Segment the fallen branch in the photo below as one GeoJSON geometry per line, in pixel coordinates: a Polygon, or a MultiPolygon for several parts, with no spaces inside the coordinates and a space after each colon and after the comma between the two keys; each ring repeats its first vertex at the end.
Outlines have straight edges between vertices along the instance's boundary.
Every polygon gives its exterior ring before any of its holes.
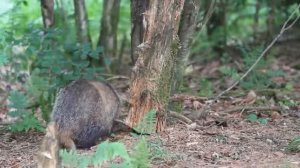
{"type": "Polygon", "coordinates": [[[202,102],[209,99],[206,97],[202,97],[190,95],[182,94],[175,94],[169,99],[172,101],[173,101],[177,102],[186,100],[195,101],[200,101],[202,102]]]}
{"type": "Polygon", "coordinates": [[[193,121],[183,115],[180,114],[180,113],[172,111],[169,112],[169,113],[171,117],[177,118],[178,119],[182,121],[187,124],[189,124],[193,123],[193,121]]]}
{"type": "Polygon", "coordinates": [[[240,107],[236,107],[222,111],[221,113],[228,113],[230,114],[235,112],[248,110],[263,111],[273,111],[282,112],[282,109],[278,107],[268,107],[262,106],[258,107],[252,106],[238,106],[240,107]]]}
{"type": "Polygon", "coordinates": [[[129,80],[130,78],[126,76],[118,75],[117,76],[113,76],[106,79],[107,81],[119,79],[125,79],[129,80]]]}

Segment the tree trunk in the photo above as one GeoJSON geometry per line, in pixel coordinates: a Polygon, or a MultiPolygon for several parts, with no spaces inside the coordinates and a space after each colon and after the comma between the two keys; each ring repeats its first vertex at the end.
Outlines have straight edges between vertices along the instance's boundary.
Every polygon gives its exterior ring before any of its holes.
{"type": "Polygon", "coordinates": [[[269,11],[267,19],[267,38],[265,38],[269,41],[270,41],[274,38],[271,37],[274,35],[275,23],[275,12],[276,4],[276,0],[270,0],[268,1],[269,11]]]}
{"type": "Polygon", "coordinates": [[[156,125],[155,130],[158,132],[163,131],[165,123],[166,109],[168,104],[171,87],[171,83],[174,78],[175,61],[177,54],[178,46],[179,42],[177,34],[178,26],[184,2],[184,0],[172,0],[168,1],[150,0],[148,9],[143,13],[143,25],[145,29],[143,37],[143,43],[136,48],[137,56],[137,60],[133,69],[132,80],[130,87],[130,107],[129,114],[126,120],[127,124],[132,127],[136,126],[138,122],[142,120],[147,112],[153,109],[156,111],[156,125]]]}
{"type": "Polygon", "coordinates": [[[198,0],[186,0],[184,4],[183,11],[181,17],[180,25],[178,33],[179,38],[180,42],[181,45],[177,55],[176,71],[175,76],[176,74],[176,79],[174,89],[178,89],[181,85],[184,69],[186,65],[189,55],[190,47],[192,40],[192,38],[196,28],[196,24],[197,16],[199,11],[199,7],[200,1],[198,0]]]}
{"type": "Polygon", "coordinates": [[[116,57],[117,45],[117,30],[119,17],[120,1],[121,0],[104,0],[103,3],[103,15],[101,21],[101,29],[98,44],[98,46],[102,46],[104,49],[104,55],[110,57],[116,57]]]}
{"type": "Polygon", "coordinates": [[[226,0],[220,0],[215,2],[218,10],[215,11],[212,15],[208,25],[207,26],[207,34],[209,39],[212,40],[215,38],[218,39],[216,43],[213,47],[213,50],[220,56],[222,56],[224,52],[225,46],[226,48],[227,34],[227,19],[226,15],[227,13],[227,9],[228,1],[226,0]],[[222,32],[222,33],[218,35],[218,37],[217,38],[215,32],[219,29],[217,28],[221,28],[222,32]]]}
{"type": "Polygon", "coordinates": [[[143,24],[143,16],[146,11],[149,7],[149,0],[131,0],[131,21],[132,25],[131,34],[131,58],[133,65],[137,59],[137,53],[135,53],[136,50],[139,44],[140,45],[142,43],[145,30],[145,28],[143,24]]]}
{"type": "MultiPolygon", "coordinates": [[[[58,11],[58,16],[59,14],[60,18],[58,18],[60,22],[57,24],[61,24],[61,25],[64,29],[64,32],[69,32],[69,25],[67,21],[67,14],[65,10],[65,1],[63,0],[56,0],[56,5],[59,12],[58,11]]],[[[57,25],[59,26],[61,26],[59,25],[57,25]]]]}
{"type": "Polygon", "coordinates": [[[88,22],[88,18],[85,6],[85,1],[83,0],[74,0],[75,14],[76,30],[77,34],[77,38],[78,42],[85,43],[91,43],[91,39],[89,33],[88,22]]]}
{"type": "Polygon", "coordinates": [[[260,5],[261,7],[260,2],[261,4],[260,0],[256,0],[255,9],[254,20],[253,29],[253,33],[254,41],[257,42],[258,35],[259,19],[260,5]]]}
{"type": "Polygon", "coordinates": [[[41,0],[41,9],[43,21],[44,27],[45,28],[47,29],[53,26],[54,24],[54,1],[52,0],[41,0]]]}

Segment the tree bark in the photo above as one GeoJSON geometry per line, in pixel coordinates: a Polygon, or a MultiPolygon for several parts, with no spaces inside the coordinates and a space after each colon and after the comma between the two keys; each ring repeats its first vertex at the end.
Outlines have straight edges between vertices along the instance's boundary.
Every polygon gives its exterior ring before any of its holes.
{"type": "Polygon", "coordinates": [[[75,18],[76,28],[77,38],[78,42],[85,43],[91,43],[91,39],[89,33],[88,22],[88,18],[85,5],[85,1],[83,0],[74,0],[75,14],[75,18]]]}
{"type": "Polygon", "coordinates": [[[41,0],[41,8],[42,16],[43,20],[44,28],[47,29],[53,26],[54,24],[54,1],[52,0],[41,0]]]}
{"type": "Polygon", "coordinates": [[[135,53],[136,50],[139,44],[140,45],[142,43],[144,34],[145,28],[143,24],[143,16],[146,11],[149,7],[149,0],[131,0],[131,21],[132,25],[131,34],[131,59],[133,64],[136,62],[137,58],[137,53],[135,53]]]}
{"type": "MultiPolygon", "coordinates": [[[[69,32],[69,24],[67,22],[67,14],[65,10],[65,1],[63,0],[56,0],[55,3],[56,1],[55,5],[56,5],[59,12],[58,12],[60,17],[57,19],[60,19],[58,24],[61,24],[62,27],[64,28],[64,32],[69,32]]],[[[59,21],[56,21],[56,25],[57,23],[59,21]]],[[[59,25],[57,25],[59,26],[61,25],[59,25]]]]}
{"type": "Polygon", "coordinates": [[[137,56],[137,60],[133,69],[132,80],[130,87],[130,107],[129,114],[126,121],[129,126],[134,127],[144,117],[146,113],[153,109],[156,111],[156,115],[155,130],[158,132],[163,131],[165,125],[166,109],[168,104],[171,87],[171,83],[174,78],[175,61],[177,54],[178,46],[179,42],[177,34],[182,8],[183,8],[184,0],[172,0],[168,1],[150,0],[148,9],[143,13],[143,25],[145,29],[144,31],[142,44],[141,44],[136,48],[137,56]]]}
{"type": "Polygon", "coordinates": [[[175,72],[176,77],[174,89],[178,89],[180,86],[182,81],[184,69],[186,65],[189,55],[190,47],[192,40],[192,38],[196,28],[197,15],[198,15],[200,5],[200,1],[198,0],[185,0],[185,1],[181,17],[180,25],[178,33],[179,38],[181,46],[177,54],[176,73],[175,72]]]}
{"type": "Polygon", "coordinates": [[[254,20],[253,29],[253,33],[254,41],[257,42],[258,32],[259,23],[259,19],[260,5],[261,7],[260,2],[261,4],[260,0],[256,0],[255,9],[254,20]]]}
{"type": "Polygon", "coordinates": [[[227,34],[227,18],[226,13],[227,15],[227,9],[228,1],[226,0],[220,0],[215,2],[218,9],[213,13],[209,22],[207,25],[207,34],[209,39],[212,40],[213,38],[217,38],[218,39],[216,43],[213,47],[213,50],[220,56],[222,56],[224,52],[225,46],[226,48],[227,34]],[[218,28],[221,28],[222,32],[220,36],[219,34],[218,37],[213,37],[215,32],[218,28]]]}
{"type": "Polygon", "coordinates": [[[120,4],[120,0],[104,0],[103,3],[103,15],[101,21],[101,29],[99,38],[98,45],[104,48],[104,55],[110,57],[116,57],[117,47],[117,31],[119,16],[120,4]]]}
{"type": "Polygon", "coordinates": [[[271,37],[274,35],[275,21],[275,12],[276,4],[276,0],[270,0],[268,1],[269,11],[267,19],[267,38],[265,38],[269,41],[270,41],[274,38],[271,37]]]}

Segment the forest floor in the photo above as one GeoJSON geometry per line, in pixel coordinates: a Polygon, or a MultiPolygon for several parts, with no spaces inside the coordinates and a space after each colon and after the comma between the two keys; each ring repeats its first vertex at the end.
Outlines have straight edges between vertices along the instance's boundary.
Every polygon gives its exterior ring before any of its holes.
{"type": "MultiPolygon", "coordinates": [[[[300,153],[294,153],[286,151],[288,145],[295,137],[300,136],[300,70],[294,67],[300,64],[300,58],[299,54],[300,44],[298,41],[276,46],[276,59],[264,69],[280,69],[286,74],[281,77],[277,77],[270,79],[278,84],[284,84],[293,81],[293,89],[290,91],[284,91],[280,89],[253,90],[244,92],[236,88],[233,90],[239,94],[225,95],[212,105],[210,113],[205,119],[195,118],[203,108],[213,99],[210,98],[200,97],[190,92],[199,93],[199,86],[198,82],[204,74],[212,78],[213,82],[214,93],[218,93],[228,87],[232,81],[225,79],[219,77],[220,73],[217,69],[221,66],[220,60],[213,60],[208,63],[203,64],[199,63],[193,63],[192,72],[187,75],[188,85],[189,90],[179,95],[174,95],[171,100],[175,103],[180,103],[184,115],[192,119],[192,122],[181,117],[168,116],[166,131],[147,137],[153,155],[151,167],[176,167],[180,168],[201,167],[220,167],[224,168],[247,167],[251,168],[258,167],[269,168],[277,167],[288,168],[300,167],[300,153]],[[288,100],[294,104],[294,107],[286,106],[278,108],[279,101],[288,100]]],[[[0,125],[0,167],[36,167],[34,159],[35,154],[43,137],[43,133],[31,131],[24,133],[14,134],[6,130],[4,125],[0,125]]],[[[125,133],[120,139],[130,149],[135,144],[137,138],[125,133]]],[[[128,81],[124,82],[116,81],[119,89],[123,91],[128,88],[128,81]]],[[[90,150],[80,150],[81,153],[94,153],[95,147],[90,150]]]]}

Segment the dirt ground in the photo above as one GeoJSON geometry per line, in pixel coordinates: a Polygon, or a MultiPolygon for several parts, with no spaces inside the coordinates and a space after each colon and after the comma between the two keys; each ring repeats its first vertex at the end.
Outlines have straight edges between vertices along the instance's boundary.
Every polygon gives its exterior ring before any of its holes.
{"type": "MultiPolygon", "coordinates": [[[[184,124],[173,121],[167,128],[165,132],[158,135],[153,135],[148,138],[150,143],[156,144],[160,144],[159,150],[163,151],[161,155],[155,156],[160,158],[153,159],[151,167],[157,167],[161,168],[168,167],[186,168],[195,167],[221,167],[225,168],[244,167],[254,168],[258,167],[273,168],[273,167],[288,168],[300,167],[300,153],[296,154],[286,153],[284,150],[286,146],[296,135],[300,135],[300,120],[291,117],[288,117],[263,125],[255,123],[251,123],[242,119],[238,119],[231,123],[226,127],[218,126],[217,125],[197,128],[191,128],[184,124]]],[[[35,167],[34,155],[37,151],[43,135],[40,133],[30,132],[26,134],[20,134],[14,135],[2,129],[0,133],[1,138],[0,145],[0,167],[35,167]]],[[[120,140],[130,147],[137,139],[128,134],[120,140]]],[[[91,153],[91,150],[80,151],[86,153],[91,153]]]]}
{"type": "MultiPolygon", "coordinates": [[[[289,108],[284,110],[270,108],[268,113],[264,113],[258,109],[246,110],[243,107],[249,106],[254,106],[256,102],[260,101],[267,102],[268,106],[263,107],[273,107],[278,104],[278,100],[273,100],[272,96],[267,98],[264,94],[256,91],[242,94],[242,96],[232,97],[226,97],[215,104],[212,108],[211,114],[205,119],[199,119],[189,123],[177,117],[169,116],[166,130],[159,134],[152,135],[147,137],[153,155],[151,167],[164,168],[168,167],[181,168],[201,167],[216,168],[237,168],[241,167],[250,168],[293,168],[300,167],[300,153],[292,153],[285,151],[286,147],[291,140],[300,135],[300,72],[292,66],[299,64],[299,53],[300,43],[293,43],[282,46],[277,46],[279,58],[269,67],[281,69],[287,74],[281,78],[272,79],[279,83],[294,80],[294,88],[292,92],[282,96],[291,99],[298,105],[293,109],[289,108]],[[250,110],[269,120],[264,124],[256,122],[249,122],[247,119],[247,114],[250,110]],[[230,111],[231,108],[242,107],[238,110],[230,111]]],[[[32,131],[25,133],[13,134],[6,130],[4,125],[0,125],[0,167],[36,167],[34,157],[43,136],[43,134],[32,131]]],[[[184,97],[179,100],[183,103],[183,114],[197,113],[209,101],[199,98],[191,97],[190,93],[186,93],[184,97]]],[[[209,63],[195,68],[193,74],[205,74],[208,76],[214,76],[215,70],[220,64],[216,60],[209,63]]],[[[129,134],[126,134],[119,140],[125,143],[129,149],[138,140],[129,134]]],[[[220,88],[217,92],[222,90],[220,86],[223,83],[216,79],[212,86],[220,88]]],[[[193,89],[193,81],[200,80],[191,75],[190,86],[193,89]]],[[[90,153],[94,151],[94,147],[92,150],[81,150],[80,153],[90,153]]],[[[279,89],[279,95],[275,96],[277,99],[282,97],[279,89]]]]}

